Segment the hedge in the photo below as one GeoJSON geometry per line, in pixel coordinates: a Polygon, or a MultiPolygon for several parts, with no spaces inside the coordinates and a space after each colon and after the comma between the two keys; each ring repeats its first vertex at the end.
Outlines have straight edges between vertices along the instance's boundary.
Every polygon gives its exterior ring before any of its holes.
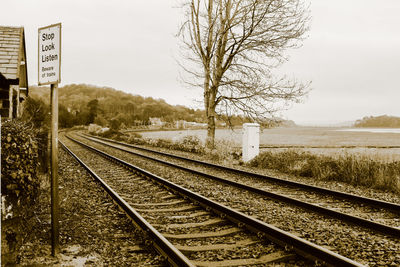
{"type": "Polygon", "coordinates": [[[38,148],[37,131],[36,131],[23,122],[7,121],[2,125],[1,146],[2,148],[1,153],[2,175],[1,186],[2,195],[20,197],[29,200],[34,200],[39,186],[39,182],[36,178],[37,174],[38,160],[38,148]]]}
{"type": "Polygon", "coordinates": [[[46,148],[46,135],[40,134],[38,130],[23,122],[19,121],[6,121],[2,123],[1,132],[1,178],[2,210],[2,238],[1,242],[2,252],[2,263],[14,263],[16,254],[24,236],[29,232],[30,223],[28,222],[33,215],[33,207],[38,196],[40,182],[37,174],[40,163],[39,156],[46,148]]]}

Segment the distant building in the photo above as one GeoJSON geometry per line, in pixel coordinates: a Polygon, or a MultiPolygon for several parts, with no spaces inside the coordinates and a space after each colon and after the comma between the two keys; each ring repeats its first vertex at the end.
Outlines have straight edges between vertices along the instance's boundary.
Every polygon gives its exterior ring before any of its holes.
{"type": "Polygon", "coordinates": [[[186,121],[184,120],[179,120],[175,122],[175,127],[178,129],[184,129],[186,126],[186,121]]]}
{"type": "Polygon", "coordinates": [[[180,120],[175,122],[175,127],[179,129],[194,128],[203,128],[207,126],[207,123],[189,122],[188,122],[184,120],[180,120]]]}
{"type": "Polygon", "coordinates": [[[149,120],[152,126],[162,126],[166,123],[162,121],[161,120],[161,119],[157,117],[150,117],[149,120]]]}
{"type": "Polygon", "coordinates": [[[28,81],[27,70],[26,55],[24,31],[24,27],[10,27],[0,26],[0,115],[4,118],[15,118],[20,116],[22,111],[22,107],[20,104],[28,95],[28,81]]]}

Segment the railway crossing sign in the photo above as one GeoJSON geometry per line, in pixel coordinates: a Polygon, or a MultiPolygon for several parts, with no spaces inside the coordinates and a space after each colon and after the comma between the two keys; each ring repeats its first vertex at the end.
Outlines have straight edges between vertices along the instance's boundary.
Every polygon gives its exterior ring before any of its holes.
{"type": "Polygon", "coordinates": [[[56,24],[40,28],[39,27],[38,34],[38,84],[42,85],[58,83],[61,81],[60,67],[61,61],[61,23],[56,24]]]}

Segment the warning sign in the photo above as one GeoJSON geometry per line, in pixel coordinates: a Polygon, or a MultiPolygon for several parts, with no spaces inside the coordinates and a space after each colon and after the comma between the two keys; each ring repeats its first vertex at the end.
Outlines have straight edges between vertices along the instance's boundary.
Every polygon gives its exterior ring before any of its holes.
{"type": "Polygon", "coordinates": [[[60,71],[61,55],[61,23],[39,28],[38,33],[38,84],[42,85],[58,83],[61,81],[60,71]]]}

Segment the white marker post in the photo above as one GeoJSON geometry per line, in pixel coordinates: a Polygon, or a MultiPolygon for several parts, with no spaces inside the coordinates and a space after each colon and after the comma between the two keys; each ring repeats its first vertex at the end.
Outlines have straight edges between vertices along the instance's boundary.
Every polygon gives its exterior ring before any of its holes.
{"type": "Polygon", "coordinates": [[[38,29],[38,85],[51,85],[51,217],[52,231],[51,235],[52,251],[52,255],[55,256],[59,253],[59,222],[60,214],[58,188],[58,122],[58,84],[61,80],[60,66],[61,64],[61,23],[56,24],[44,27],[38,29]]]}
{"type": "Polygon", "coordinates": [[[244,123],[243,126],[243,131],[242,152],[242,158],[244,162],[248,162],[259,154],[259,143],[260,125],[257,123],[244,123]]]}

